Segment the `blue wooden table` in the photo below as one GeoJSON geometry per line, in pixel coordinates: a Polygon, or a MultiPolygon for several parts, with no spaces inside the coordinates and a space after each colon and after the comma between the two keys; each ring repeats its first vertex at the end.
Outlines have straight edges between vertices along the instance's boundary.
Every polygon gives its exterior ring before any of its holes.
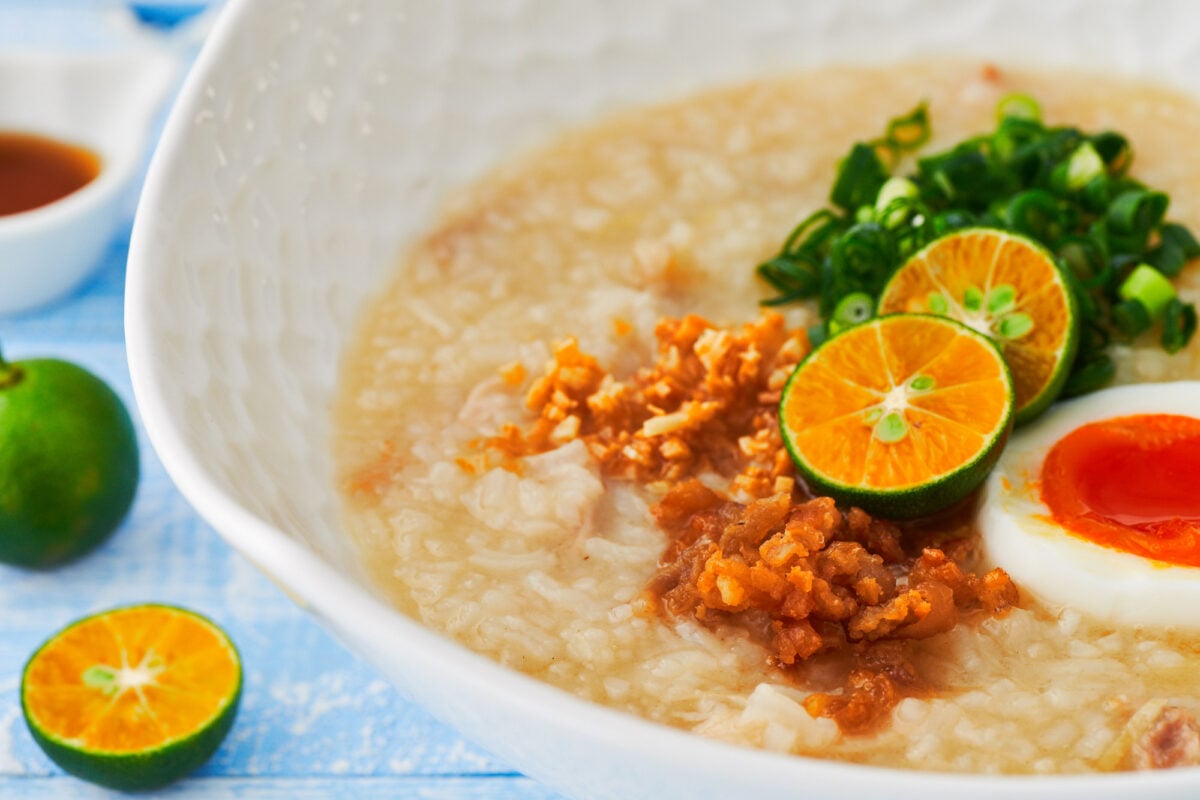
{"type": "MultiPolygon", "coordinates": [[[[19,707],[19,679],[24,662],[41,641],[67,623],[90,612],[138,601],[159,601],[183,605],[210,616],[233,637],[243,657],[246,673],[242,707],[232,732],[212,760],[191,777],[151,796],[178,798],[321,798],[325,797],[552,798],[557,795],[511,770],[401,698],[373,669],[344,649],[217,536],[192,510],[171,483],[140,428],[142,478],[131,516],[102,548],[77,562],[49,572],[28,572],[0,565],[0,798],[100,798],[114,795],[65,775],[44,756],[26,731],[19,707]]],[[[132,210],[94,277],[74,295],[48,308],[0,319],[0,344],[7,359],[52,356],[76,361],[108,380],[136,415],[126,363],[122,320],[125,267],[132,210]]],[[[122,4],[95,0],[0,0],[0,48],[116,47],[129,22],[122,4]]]]}

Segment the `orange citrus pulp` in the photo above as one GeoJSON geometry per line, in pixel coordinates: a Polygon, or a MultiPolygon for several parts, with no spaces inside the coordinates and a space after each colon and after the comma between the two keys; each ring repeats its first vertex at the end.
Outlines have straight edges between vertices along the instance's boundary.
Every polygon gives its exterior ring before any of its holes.
{"type": "Polygon", "coordinates": [[[947,318],[929,315],[898,314],[880,317],[835,336],[809,355],[789,380],[780,405],[781,428],[790,453],[812,488],[877,514],[897,518],[922,516],[950,505],[973,491],[994,464],[1011,424],[1014,393],[1003,357],[987,338],[947,318]]]}
{"type": "Polygon", "coordinates": [[[1020,236],[993,229],[975,228],[943,235],[908,260],[892,277],[879,298],[877,313],[918,312],[946,315],[994,339],[1012,372],[1016,398],[1016,421],[1018,425],[1035,417],[1057,397],[1069,373],[1076,346],[1077,327],[1073,296],[1064,276],[1049,253],[1035,243],[1020,236]]]}
{"type": "Polygon", "coordinates": [[[68,771],[102,784],[123,788],[145,788],[140,781],[162,784],[176,777],[175,770],[194,767],[207,758],[228,729],[240,694],[242,672],[237,652],[225,634],[205,618],[182,609],[159,605],[143,605],[117,609],[80,620],[51,638],[27,662],[22,685],[22,703],[30,730],[49,755],[68,771]]]}

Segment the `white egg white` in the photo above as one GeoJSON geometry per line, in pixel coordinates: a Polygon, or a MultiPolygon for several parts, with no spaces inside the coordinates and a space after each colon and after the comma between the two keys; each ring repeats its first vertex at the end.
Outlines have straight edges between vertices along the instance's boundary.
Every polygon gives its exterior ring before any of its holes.
{"type": "Polygon", "coordinates": [[[1066,606],[1119,624],[1200,628],[1200,568],[1171,565],[1091,543],[1055,525],[1037,487],[1044,457],[1058,440],[1083,424],[1134,414],[1169,413],[1200,417],[1200,381],[1131,385],[1103,390],[1055,405],[1038,420],[1014,433],[986,485],[980,520],[986,561],[1007,571],[1022,590],[1050,604],[1066,606]]]}

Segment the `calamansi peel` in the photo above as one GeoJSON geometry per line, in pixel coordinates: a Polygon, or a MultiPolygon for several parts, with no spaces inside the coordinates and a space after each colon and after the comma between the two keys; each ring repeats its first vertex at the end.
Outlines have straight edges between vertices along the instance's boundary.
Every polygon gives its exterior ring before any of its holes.
{"type": "Polygon", "coordinates": [[[0,357],[0,562],[24,567],[45,568],[76,558],[101,544],[118,526],[131,508],[139,477],[138,445],[133,423],[122,401],[104,381],[76,364],[56,359],[37,359],[9,362],[0,357]]]}

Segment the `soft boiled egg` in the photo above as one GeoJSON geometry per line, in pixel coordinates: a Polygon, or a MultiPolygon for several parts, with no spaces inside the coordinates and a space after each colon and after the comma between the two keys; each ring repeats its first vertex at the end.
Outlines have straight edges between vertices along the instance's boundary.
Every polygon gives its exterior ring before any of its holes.
{"type": "Polygon", "coordinates": [[[1006,570],[1023,590],[1049,603],[1071,607],[1117,623],[1200,628],[1200,380],[1112,388],[1058,404],[1036,422],[1014,434],[987,483],[980,521],[987,561],[1006,570]]]}

